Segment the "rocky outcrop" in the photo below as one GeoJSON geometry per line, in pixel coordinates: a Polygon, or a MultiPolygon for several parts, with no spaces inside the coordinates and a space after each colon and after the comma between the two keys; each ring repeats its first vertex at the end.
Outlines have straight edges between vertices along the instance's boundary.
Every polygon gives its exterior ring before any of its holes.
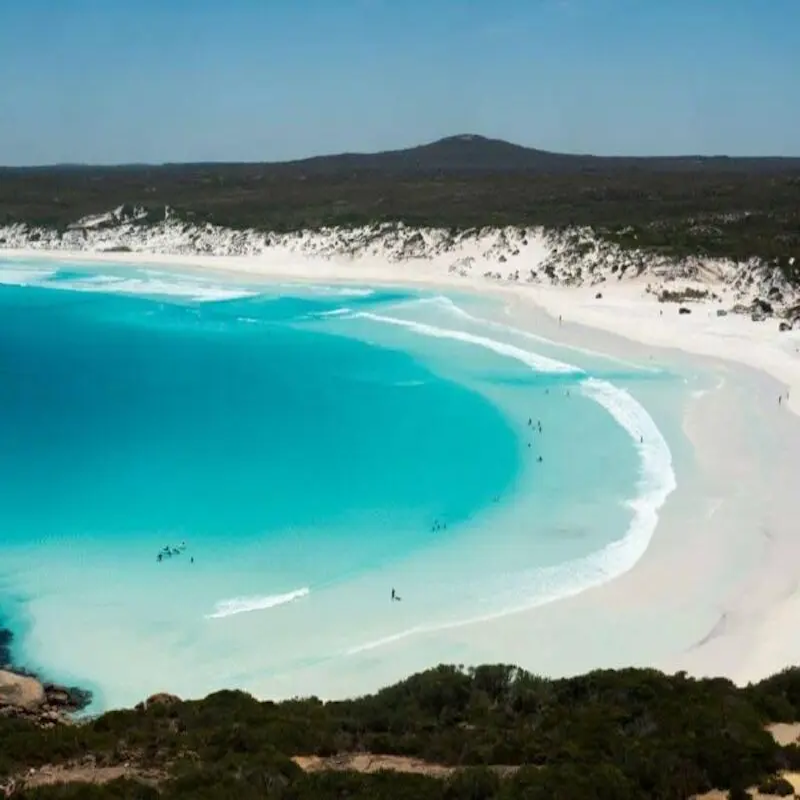
{"type": "Polygon", "coordinates": [[[0,716],[27,719],[42,727],[52,727],[60,723],[68,722],[72,714],[85,708],[91,701],[91,693],[76,687],[68,687],[50,683],[43,683],[34,676],[0,669],[0,716]]]}
{"type": "Polygon", "coordinates": [[[181,698],[172,694],[164,693],[156,693],[134,707],[138,711],[145,711],[154,706],[169,706],[181,702],[181,698]]]}

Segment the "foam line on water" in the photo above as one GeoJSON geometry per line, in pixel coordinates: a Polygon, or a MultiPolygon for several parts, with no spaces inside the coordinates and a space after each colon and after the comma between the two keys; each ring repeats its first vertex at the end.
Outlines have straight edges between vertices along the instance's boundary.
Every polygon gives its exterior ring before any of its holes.
{"type": "Polygon", "coordinates": [[[0,284],[28,286],[69,291],[120,294],[144,295],[164,297],[169,296],[188,298],[197,302],[211,302],[256,296],[257,292],[241,287],[219,284],[204,278],[184,278],[168,273],[156,271],[145,271],[128,277],[99,273],[88,273],[84,276],[72,277],[66,280],[59,280],[59,270],[30,267],[7,267],[0,262],[0,284]]]}
{"type": "Polygon", "coordinates": [[[38,285],[42,281],[48,279],[56,274],[55,270],[50,270],[39,268],[15,267],[7,267],[0,261],[0,284],[21,286],[38,285]]]}
{"type": "Polygon", "coordinates": [[[215,619],[226,618],[237,614],[269,609],[289,603],[309,595],[311,591],[307,586],[293,591],[276,595],[241,597],[227,599],[216,602],[214,611],[206,616],[207,619],[215,619]]]}
{"type": "Polygon", "coordinates": [[[211,302],[238,299],[255,296],[255,292],[248,290],[230,287],[216,286],[212,284],[163,280],[155,278],[126,278],[114,279],[109,276],[98,276],[99,278],[59,283],[45,284],[45,286],[82,292],[96,292],[112,294],[125,294],[159,296],[170,296],[188,298],[198,302],[211,302]]]}
{"type": "Polygon", "coordinates": [[[366,288],[332,286],[301,283],[279,283],[279,287],[300,290],[313,294],[329,296],[354,297],[367,297],[374,294],[374,290],[366,288]]]}
{"type": "Polygon", "coordinates": [[[363,318],[407,328],[427,336],[457,340],[481,346],[502,355],[521,361],[537,372],[548,373],[575,374],[584,374],[583,370],[572,365],[544,356],[530,352],[516,346],[467,332],[442,328],[424,323],[366,312],[357,312],[351,316],[357,318],[363,318]]]}
{"type": "Polygon", "coordinates": [[[350,315],[352,312],[351,308],[344,307],[331,310],[319,312],[313,316],[322,318],[327,317],[333,317],[350,315]]]}
{"type": "MultiPolygon", "coordinates": [[[[655,531],[658,520],[658,511],[677,485],[668,444],[654,421],[643,406],[634,399],[630,393],[606,381],[586,376],[580,383],[581,394],[602,406],[630,436],[639,454],[640,465],[635,497],[628,504],[634,515],[623,536],[591,554],[556,566],[529,570],[517,576],[516,586],[492,594],[501,601],[499,610],[435,624],[415,626],[348,649],[341,654],[349,656],[380,648],[414,635],[434,633],[490,621],[575,595],[614,579],[629,571],[645,553],[655,531]]],[[[515,357],[541,371],[541,358],[518,348],[469,334],[417,323],[405,326],[425,335],[445,336],[485,346],[490,342],[489,349],[515,357]]],[[[546,359],[556,365],[559,372],[569,371],[585,375],[584,371],[564,363],[546,359]]],[[[373,319],[390,322],[388,318],[372,315],[373,319]]]]}
{"type": "Polygon", "coordinates": [[[394,306],[433,305],[457,318],[464,319],[500,331],[505,331],[532,341],[581,353],[623,365],[630,368],[642,371],[656,373],[661,372],[660,368],[647,366],[581,346],[558,343],[543,336],[506,324],[473,315],[461,308],[448,297],[442,295],[405,301],[394,306]]]}

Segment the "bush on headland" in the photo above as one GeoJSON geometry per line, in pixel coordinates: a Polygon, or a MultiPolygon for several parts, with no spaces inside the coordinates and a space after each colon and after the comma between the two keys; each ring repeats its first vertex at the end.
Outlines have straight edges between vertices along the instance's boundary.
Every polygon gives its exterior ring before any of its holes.
{"type": "Polygon", "coordinates": [[[558,155],[559,167],[543,164],[532,170],[522,162],[517,168],[497,170],[477,152],[471,154],[470,164],[484,163],[483,169],[453,170],[449,158],[441,159],[421,148],[407,151],[406,166],[399,172],[391,154],[368,156],[369,164],[355,169],[350,155],[286,164],[202,164],[16,169],[0,169],[0,225],[22,223],[62,231],[86,216],[102,214],[117,207],[127,217],[138,207],[137,224],[150,226],[164,220],[167,205],[174,217],[198,226],[210,223],[237,230],[253,229],[278,233],[389,223],[463,231],[491,226],[543,227],[549,230],[588,226],[623,249],[676,258],[698,255],[744,261],[755,256],[778,266],[792,283],[800,283],[800,170],[796,159],[776,167],[756,160],[721,160],[718,165],[644,159],[615,161],[558,155]],[[563,160],[576,160],[572,168],[564,168],[563,160]]]}
{"type": "Polygon", "coordinates": [[[800,720],[800,669],[789,669],[758,684],[739,689],[727,679],[693,679],[681,673],[670,677],[654,670],[597,671],[569,679],[546,680],[505,664],[468,669],[441,665],[360,699],[324,703],[315,698],[263,703],[240,691],[219,691],[200,701],[177,701],[166,696],[133,709],[109,712],[86,723],[42,730],[27,721],[0,717],[0,780],[46,765],[91,763],[95,768],[127,764],[160,776],[151,786],[127,776],[98,787],[75,783],[24,789],[25,797],[72,798],[272,798],[290,800],[331,797],[478,800],[524,798],[640,798],[672,800],[719,788],[741,797],[743,788],[762,784],[786,790],[776,775],[800,761],[797,744],[781,747],[764,727],[770,723],[800,720]],[[331,769],[304,772],[293,757],[330,757],[356,753],[401,757],[434,765],[440,771],[417,769],[415,774],[331,769]]]}

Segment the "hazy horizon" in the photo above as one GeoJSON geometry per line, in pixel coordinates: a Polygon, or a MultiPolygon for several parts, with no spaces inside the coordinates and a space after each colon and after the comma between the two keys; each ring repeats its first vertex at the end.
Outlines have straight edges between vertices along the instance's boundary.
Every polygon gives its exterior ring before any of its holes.
{"type": "Polygon", "coordinates": [[[552,152],[628,156],[800,156],[800,83],[800,53],[793,38],[800,25],[800,2],[781,0],[761,5],[752,0],[680,0],[664,6],[628,0],[440,0],[434,6],[415,0],[396,5],[385,0],[301,0],[293,4],[233,0],[224,6],[209,0],[140,1],[133,16],[127,6],[106,6],[87,0],[62,5],[53,0],[32,0],[3,8],[0,41],[7,75],[0,103],[0,163],[7,166],[153,164],[199,162],[278,162],[322,155],[400,150],[466,132],[552,152]]]}
{"type": "Polygon", "coordinates": [[[242,161],[226,159],[219,159],[204,161],[168,161],[156,162],[152,161],[110,162],[58,162],[38,164],[26,164],[12,165],[0,163],[0,169],[37,169],[60,168],[64,169],[99,168],[118,168],[157,167],[177,165],[205,164],[214,165],[259,164],[284,164],[321,158],[348,156],[371,155],[417,148],[445,140],[469,136],[490,141],[501,141],[507,144],[516,145],[552,154],[580,157],[628,157],[646,159],[671,158],[680,159],[700,158],[704,159],[725,158],[734,160],[754,158],[759,159],[773,159],[800,160],[800,156],[779,156],[771,155],[741,156],[737,154],[715,153],[682,153],[655,155],[645,154],[630,157],[623,153],[616,156],[599,156],[595,153],[555,151],[546,151],[533,145],[524,145],[506,140],[499,140],[472,133],[474,134],[458,134],[443,137],[432,142],[424,141],[380,151],[361,151],[349,150],[333,152],[311,153],[296,158],[277,161],[242,161]]]}

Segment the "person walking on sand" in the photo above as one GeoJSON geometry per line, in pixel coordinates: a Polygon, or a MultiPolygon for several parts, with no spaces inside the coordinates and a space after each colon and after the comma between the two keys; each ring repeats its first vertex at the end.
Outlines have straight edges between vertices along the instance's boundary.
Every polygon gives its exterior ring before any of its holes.
{"type": "Polygon", "coordinates": [[[391,593],[391,600],[394,601],[396,600],[396,592],[394,588],[392,588],[391,593]]]}

